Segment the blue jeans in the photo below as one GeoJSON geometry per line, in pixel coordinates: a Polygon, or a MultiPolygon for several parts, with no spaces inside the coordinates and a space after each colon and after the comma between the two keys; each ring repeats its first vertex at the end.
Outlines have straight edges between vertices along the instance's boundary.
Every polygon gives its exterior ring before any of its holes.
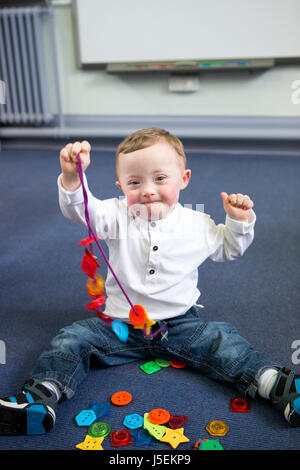
{"type": "Polygon", "coordinates": [[[92,355],[96,360],[99,368],[103,367],[120,365],[141,359],[152,360],[157,357],[183,361],[191,368],[212,379],[231,384],[244,396],[254,397],[257,390],[257,380],[264,369],[271,367],[280,367],[260,353],[254,350],[248,342],[240,336],[234,327],[228,323],[222,322],[207,322],[201,316],[199,307],[193,305],[186,314],[167,320],[168,332],[168,350],[161,345],[159,334],[151,340],[144,338],[142,330],[135,329],[130,324],[128,341],[124,344],[120,342],[109,326],[97,317],[75,322],[71,325],[61,329],[58,334],[40,356],[32,373],[31,377],[40,380],[51,380],[56,382],[65,396],[69,398],[73,396],[79,384],[88,374],[90,367],[90,362],[92,355]]]}

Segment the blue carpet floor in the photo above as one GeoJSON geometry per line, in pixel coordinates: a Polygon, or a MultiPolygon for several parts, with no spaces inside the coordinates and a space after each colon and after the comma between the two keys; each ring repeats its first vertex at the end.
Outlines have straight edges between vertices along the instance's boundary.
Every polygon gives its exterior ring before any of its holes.
{"type": "MultiPolygon", "coordinates": [[[[224,213],[220,192],[241,192],[253,197],[257,219],[255,241],[243,257],[233,262],[217,263],[207,260],[199,271],[199,287],[202,293],[203,315],[207,320],[228,321],[259,350],[280,363],[300,373],[300,354],[292,346],[294,341],[300,341],[300,282],[299,278],[300,248],[299,185],[300,159],[288,156],[274,156],[240,155],[228,156],[191,153],[187,155],[192,174],[190,185],[181,194],[181,204],[204,204],[204,210],[218,223],[224,223],[224,213]]],[[[0,253],[0,339],[5,348],[5,356],[0,363],[0,396],[16,393],[28,377],[37,357],[60,328],[77,320],[91,316],[91,312],[86,309],[85,275],[80,268],[82,253],[77,243],[87,235],[85,230],[63,218],[58,207],[56,179],[60,171],[57,150],[5,150],[0,153],[1,180],[0,193],[1,244],[0,253]]],[[[231,413],[228,402],[238,394],[228,386],[215,383],[189,369],[165,368],[148,376],[138,368],[144,362],[135,362],[128,365],[101,370],[94,369],[73,398],[63,403],[58,410],[56,426],[49,434],[35,437],[0,437],[0,450],[19,449],[74,449],[75,445],[84,440],[87,429],[77,426],[74,418],[79,411],[90,407],[92,401],[105,402],[115,391],[128,390],[133,396],[132,402],[124,407],[110,406],[110,416],[105,418],[113,430],[123,429],[123,416],[132,413],[142,414],[156,408],[165,408],[172,414],[187,415],[189,419],[185,425],[185,434],[191,441],[179,445],[178,450],[190,450],[197,440],[210,437],[205,427],[210,420],[223,420],[229,425],[229,433],[219,439],[224,448],[229,450],[300,449],[300,429],[291,428],[269,402],[260,398],[251,401],[250,413],[231,413]]],[[[97,197],[107,198],[121,195],[115,185],[113,152],[97,152],[92,154],[92,164],[87,173],[90,187],[97,197]]],[[[157,441],[155,449],[170,450],[170,445],[157,441]]],[[[113,449],[107,437],[103,442],[103,449],[113,449]]],[[[134,442],[127,449],[137,449],[134,442]]],[[[106,272],[102,262],[102,275],[106,272]]]]}

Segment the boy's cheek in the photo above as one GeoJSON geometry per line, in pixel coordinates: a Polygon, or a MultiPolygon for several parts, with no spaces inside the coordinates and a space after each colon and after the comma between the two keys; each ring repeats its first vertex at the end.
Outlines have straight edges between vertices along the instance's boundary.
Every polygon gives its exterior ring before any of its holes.
{"type": "Polygon", "coordinates": [[[127,201],[128,207],[132,206],[132,205],[137,203],[138,202],[138,198],[137,195],[131,194],[127,194],[126,197],[127,197],[127,201]]]}
{"type": "Polygon", "coordinates": [[[169,188],[165,191],[164,198],[168,203],[170,205],[171,205],[177,202],[179,197],[179,192],[178,188],[172,187],[173,188],[169,188]]]}

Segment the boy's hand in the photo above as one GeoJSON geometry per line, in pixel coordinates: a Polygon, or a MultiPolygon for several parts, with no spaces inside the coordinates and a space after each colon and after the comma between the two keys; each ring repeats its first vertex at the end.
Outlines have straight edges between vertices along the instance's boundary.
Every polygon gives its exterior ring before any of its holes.
{"type": "Polygon", "coordinates": [[[69,191],[74,191],[80,187],[80,181],[76,165],[77,161],[77,155],[80,153],[82,168],[84,172],[90,163],[90,154],[91,146],[88,141],[78,142],[67,144],[60,152],[60,161],[62,172],[62,179],[61,181],[64,188],[69,191]]]}
{"type": "Polygon", "coordinates": [[[251,210],[254,205],[253,201],[252,201],[248,195],[243,195],[239,193],[237,194],[231,194],[229,195],[225,192],[221,192],[221,196],[223,200],[224,209],[230,218],[241,221],[248,222],[249,220],[249,215],[251,210]]]}

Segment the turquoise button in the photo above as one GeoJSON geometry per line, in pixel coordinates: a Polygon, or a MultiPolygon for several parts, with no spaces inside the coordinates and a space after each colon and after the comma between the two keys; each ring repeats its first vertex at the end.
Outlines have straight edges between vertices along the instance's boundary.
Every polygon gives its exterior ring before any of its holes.
{"type": "Polygon", "coordinates": [[[76,422],[78,425],[79,426],[88,426],[92,424],[97,418],[95,412],[92,410],[82,410],[75,418],[76,422]]]}

